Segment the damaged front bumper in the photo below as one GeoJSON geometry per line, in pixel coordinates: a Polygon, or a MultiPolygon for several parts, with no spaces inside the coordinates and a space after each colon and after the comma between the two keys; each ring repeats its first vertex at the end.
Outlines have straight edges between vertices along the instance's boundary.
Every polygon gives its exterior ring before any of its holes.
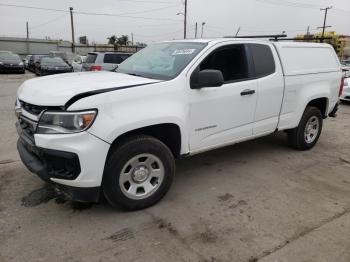
{"type": "MultiPolygon", "coordinates": [[[[79,163],[74,163],[75,161],[79,161],[74,154],[55,150],[42,149],[30,144],[26,141],[20,138],[17,140],[17,148],[21,159],[23,163],[28,169],[28,170],[37,175],[43,180],[54,185],[56,191],[66,199],[79,202],[98,202],[100,194],[100,187],[75,187],[59,184],[52,181],[51,179],[55,177],[62,177],[62,170],[56,170],[52,169],[52,164],[49,159],[51,157],[61,164],[66,163],[65,166],[69,168],[80,168],[79,163]]],[[[77,169],[75,173],[77,177],[79,174],[77,169]]],[[[70,179],[74,178],[70,175],[70,179]]],[[[73,174],[71,169],[71,174],[73,174]]]]}

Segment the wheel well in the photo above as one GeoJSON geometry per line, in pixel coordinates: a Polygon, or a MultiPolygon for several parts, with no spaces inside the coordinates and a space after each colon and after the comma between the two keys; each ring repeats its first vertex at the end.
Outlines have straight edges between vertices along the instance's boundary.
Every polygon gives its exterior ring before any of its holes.
{"type": "Polygon", "coordinates": [[[127,138],[133,135],[148,135],[153,137],[159,140],[169,147],[175,158],[180,158],[181,142],[181,135],[180,128],[175,124],[168,123],[166,124],[161,124],[149,126],[133,130],[123,134],[115,139],[112,144],[110,148],[117,146],[121,142],[127,138]]]}
{"type": "Polygon", "coordinates": [[[327,117],[327,111],[328,103],[328,99],[326,98],[317,98],[319,99],[315,99],[309,102],[307,106],[312,106],[318,108],[321,112],[324,117],[327,117]]]}

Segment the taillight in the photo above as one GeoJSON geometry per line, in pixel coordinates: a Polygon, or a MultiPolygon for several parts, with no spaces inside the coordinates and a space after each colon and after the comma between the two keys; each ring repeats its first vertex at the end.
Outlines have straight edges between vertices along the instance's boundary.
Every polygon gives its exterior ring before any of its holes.
{"type": "Polygon", "coordinates": [[[102,70],[102,66],[96,65],[94,65],[90,67],[90,71],[101,71],[102,70]]]}
{"type": "Polygon", "coordinates": [[[342,77],[339,91],[339,97],[342,95],[344,87],[344,83],[345,79],[346,78],[342,77]]]}

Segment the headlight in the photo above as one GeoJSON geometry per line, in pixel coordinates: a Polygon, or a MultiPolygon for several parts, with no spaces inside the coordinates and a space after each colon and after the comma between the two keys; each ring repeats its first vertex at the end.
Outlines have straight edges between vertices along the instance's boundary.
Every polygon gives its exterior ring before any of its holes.
{"type": "Polygon", "coordinates": [[[23,62],[20,62],[19,65],[22,66],[23,66],[23,62]]]}
{"type": "Polygon", "coordinates": [[[15,115],[18,119],[20,116],[22,111],[20,103],[18,98],[17,97],[15,104],[15,115]]]}
{"type": "Polygon", "coordinates": [[[0,65],[4,64],[2,63],[4,62],[0,62],[0,65]]]}
{"type": "Polygon", "coordinates": [[[90,111],[72,112],[49,112],[51,111],[44,112],[40,119],[38,124],[37,133],[42,134],[65,134],[76,133],[84,131],[88,129],[92,124],[95,119],[97,114],[97,110],[88,110],[90,111]]]}

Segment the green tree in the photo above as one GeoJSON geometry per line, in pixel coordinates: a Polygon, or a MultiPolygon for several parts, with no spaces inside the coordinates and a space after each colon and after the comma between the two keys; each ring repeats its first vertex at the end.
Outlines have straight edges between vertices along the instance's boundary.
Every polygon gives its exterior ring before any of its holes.
{"type": "Polygon", "coordinates": [[[136,46],[141,47],[145,47],[148,45],[146,43],[140,42],[136,42],[136,46]]]}
{"type": "Polygon", "coordinates": [[[129,36],[127,35],[122,35],[122,36],[117,38],[116,40],[116,44],[119,45],[128,45],[130,43],[129,38],[129,36]]]}
{"type": "Polygon", "coordinates": [[[116,35],[112,35],[112,36],[107,38],[108,40],[108,44],[113,44],[114,45],[115,44],[117,40],[117,36],[116,35]]]}

